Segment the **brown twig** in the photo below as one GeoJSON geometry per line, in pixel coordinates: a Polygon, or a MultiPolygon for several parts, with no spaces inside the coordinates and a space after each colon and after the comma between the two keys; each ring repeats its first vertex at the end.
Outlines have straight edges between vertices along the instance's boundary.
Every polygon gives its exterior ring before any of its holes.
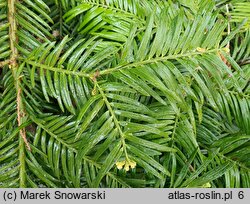
{"type": "MultiPolygon", "coordinates": [[[[230,23],[229,8],[227,3],[226,5],[226,10],[228,17],[228,23],[227,34],[230,35],[231,31],[230,23]]],[[[231,69],[231,65],[225,57],[220,51],[219,54],[219,55],[223,62],[227,65],[229,69],[231,69]]],[[[226,53],[230,55],[230,41],[229,41],[226,46],[225,49],[226,53]]],[[[231,77],[230,75],[229,77],[231,77]]]]}
{"type": "MultiPolygon", "coordinates": [[[[230,21],[230,17],[231,19],[229,12],[229,7],[227,3],[226,6],[226,10],[228,17],[228,26],[227,33],[229,36],[231,32],[230,21]]],[[[229,41],[226,47],[229,49],[230,49],[230,41],[229,41]]]]}
{"type": "MultiPolygon", "coordinates": [[[[22,124],[22,120],[25,116],[25,113],[22,107],[21,90],[20,86],[19,88],[18,86],[17,93],[17,114],[18,126],[21,126],[22,124]]],[[[27,140],[26,133],[26,132],[25,128],[24,128],[20,130],[20,134],[23,139],[27,149],[30,151],[31,151],[30,145],[29,144],[27,140]]],[[[17,83],[19,83],[18,81],[17,83]]]]}
{"type": "MultiPolygon", "coordinates": [[[[15,45],[16,44],[18,43],[18,39],[16,33],[17,29],[17,25],[15,15],[15,4],[17,0],[8,0],[8,18],[10,26],[9,27],[9,32],[10,44],[11,54],[9,62],[8,61],[10,69],[11,67],[13,77],[15,81],[15,85],[17,96],[16,100],[17,106],[17,114],[18,126],[21,126],[25,118],[25,113],[22,100],[21,95],[22,90],[20,85],[21,79],[18,75],[18,64],[17,59],[18,55],[18,51],[15,45]]],[[[20,130],[20,134],[25,144],[27,149],[30,151],[31,149],[26,137],[26,133],[25,128],[24,128],[20,130]]]]}

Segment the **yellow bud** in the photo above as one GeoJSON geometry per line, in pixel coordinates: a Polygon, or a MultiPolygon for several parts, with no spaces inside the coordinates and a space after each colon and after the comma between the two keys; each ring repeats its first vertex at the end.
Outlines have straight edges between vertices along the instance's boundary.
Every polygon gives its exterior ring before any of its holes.
{"type": "Polygon", "coordinates": [[[136,162],[134,161],[130,161],[130,165],[132,169],[136,167],[136,162]]]}
{"type": "Polygon", "coordinates": [[[211,184],[209,182],[207,183],[206,183],[201,187],[206,188],[211,188],[211,184]]]}
{"type": "Polygon", "coordinates": [[[129,171],[130,167],[129,169],[129,163],[127,161],[124,168],[126,170],[124,171],[129,171]]]}
{"type": "Polygon", "coordinates": [[[224,50],[226,53],[229,53],[230,51],[229,47],[225,47],[224,50]]]}
{"type": "Polygon", "coordinates": [[[125,161],[121,161],[123,162],[116,162],[117,169],[120,169],[118,170],[122,169],[125,163],[125,161]]]}
{"type": "Polygon", "coordinates": [[[97,90],[96,92],[96,88],[94,88],[91,93],[93,97],[95,94],[96,96],[97,90]]]}
{"type": "Polygon", "coordinates": [[[197,47],[196,49],[197,51],[202,53],[207,51],[206,50],[205,48],[197,47]]]}

